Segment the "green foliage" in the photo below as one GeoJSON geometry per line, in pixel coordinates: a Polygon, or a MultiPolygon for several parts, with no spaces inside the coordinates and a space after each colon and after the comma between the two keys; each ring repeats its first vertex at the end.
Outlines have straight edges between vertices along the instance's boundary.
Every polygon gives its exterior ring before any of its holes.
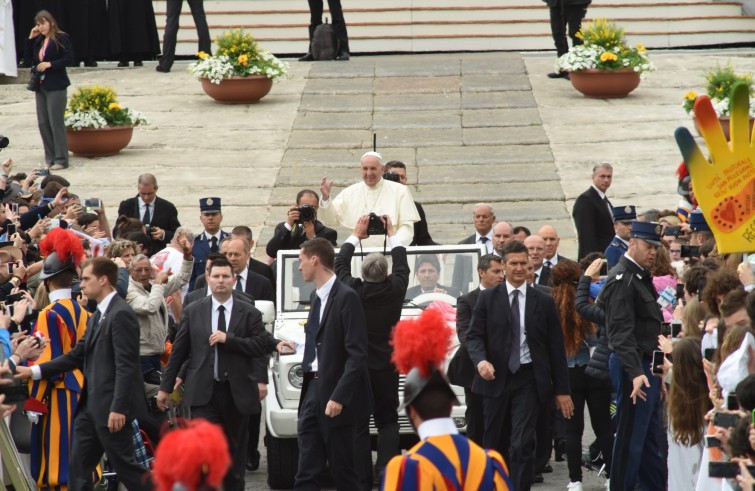
{"type": "Polygon", "coordinates": [[[591,22],[583,24],[576,36],[581,39],[587,44],[591,44],[600,46],[608,50],[626,45],[624,34],[624,29],[615,23],[604,18],[598,18],[591,22]]]}
{"type": "Polygon", "coordinates": [[[117,103],[116,94],[114,90],[108,87],[98,86],[84,86],[75,92],[68,102],[68,111],[74,112],[79,111],[86,111],[93,110],[101,112],[105,112],[109,111],[110,106],[117,103]]]}
{"type": "Polygon", "coordinates": [[[730,61],[726,66],[717,65],[715,68],[708,70],[705,74],[705,78],[707,82],[706,90],[709,97],[715,100],[721,100],[729,96],[734,85],[738,82],[743,82],[747,84],[750,94],[753,95],[753,81],[751,75],[740,75],[735,72],[730,61]]]}

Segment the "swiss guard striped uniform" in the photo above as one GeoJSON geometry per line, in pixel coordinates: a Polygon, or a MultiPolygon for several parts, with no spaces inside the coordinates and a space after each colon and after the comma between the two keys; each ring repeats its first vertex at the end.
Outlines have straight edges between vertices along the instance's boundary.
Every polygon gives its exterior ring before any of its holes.
{"type": "MultiPolygon", "coordinates": [[[[48,408],[48,414],[42,415],[37,423],[32,425],[31,450],[31,473],[39,488],[48,488],[54,490],[66,490],[68,482],[69,454],[72,446],[73,422],[84,385],[84,376],[80,370],[74,370],[48,380],[30,381],[30,397],[48,408]]],[[[51,300],[58,298],[40,312],[34,332],[42,334],[49,342],[42,354],[33,364],[41,364],[68,353],[84,335],[87,326],[88,314],[78,303],[70,298],[70,290],[57,290],[51,293],[51,300]]],[[[35,410],[27,402],[27,410],[35,410]]]]}
{"type": "Polygon", "coordinates": [[[409,491],[438,491],[447,490],[451,491],[474,490],[486,491],[490,490],[503,491],[513,491],[507,467],[500,454],[493,450],[485,450],[462,435],[445,433],[425,438],[404,455],[394,457],[387,466],[381,485],[381,490],[392,491],[396,490],[409,491]]]}

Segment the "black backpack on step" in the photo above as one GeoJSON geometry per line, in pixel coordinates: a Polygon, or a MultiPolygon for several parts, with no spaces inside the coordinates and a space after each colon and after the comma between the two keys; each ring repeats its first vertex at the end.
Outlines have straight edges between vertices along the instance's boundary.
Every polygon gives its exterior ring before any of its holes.
{"type": "Polygon", "coordinates": [[[311,53],[315,61],[329,60],[333,60],[338,56],[339,50],[339,40],[331,24],[328,23],[327,17],[324,24],[317,26],[314,32],[312,40],[311,53]]]}

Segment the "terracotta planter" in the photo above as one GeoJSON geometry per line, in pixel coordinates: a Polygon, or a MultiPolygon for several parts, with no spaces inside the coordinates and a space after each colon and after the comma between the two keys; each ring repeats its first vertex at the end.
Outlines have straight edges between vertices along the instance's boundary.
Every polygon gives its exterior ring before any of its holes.
{"type": "Polygon", "coordinates": [[[252,104],[256,103],[270,92],[273,82],[271,79],[263,76],[252,76],[248,77],[234,77],[230,79],[224,79],[218,84],[212,83],[209,79],[205,78],[200,79],[204,91],[218,103],[225,104],[252,104]]]}
{"type": "Polygon", "coordinates": [[[574,88],[587,97],[604,99],[619,98],[625,97],[635,89],[640,84],[640,77],[638,73],[630,69],[611,71],[606,71],[594,69],[570,72],[570,79],[574,88]]]}
{"type": "MultiPolygon", "coordinates": [[[[730,118],[725,116],[726,117],[720,117],[719,120],[721,126],[725,137],[728,142],[730,139],[730,118]]],[[[755,119],[751,118],[749,120],[749,133],[751,136],[755,123],[755,119]]],[[[696,130],[699,136],[702,136],[698,124],[697,119],[693,117],[694,122],[696,130]]]]}
{"type": "Polygon", "coordinates": [[[114,155],[124,148],[130,143],[133,132],[133,126],[123,126],[109,127],[102,128],[89,128],[78,130],[67,129],[68,148],[75,156],[92,157],[101,157],[114,155]]]}

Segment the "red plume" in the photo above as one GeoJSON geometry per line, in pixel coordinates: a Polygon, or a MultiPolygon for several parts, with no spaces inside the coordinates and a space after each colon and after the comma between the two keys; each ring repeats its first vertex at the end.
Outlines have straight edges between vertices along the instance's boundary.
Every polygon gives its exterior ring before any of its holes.
{"type": "Polygon", "coordinates": [[[682,161],[678,167],[676,171],[677,176],[680,181],[689,175],[689,172],[687,167],[686,162],[682,161]]]}
{"type": "Polygon", "coordinates": [[[190,421],[187,427],[169,432],[161,440],[155,452],[153,474],[157,487],[157,491],[171,491],[175,483],[182,483],[189,491],[194,491],[201,487],[209,486],[214,489],[220,489],[223,479],[231,464],[231,460],[225,435],[220,427],[205,420],[198,419],[190,421]]]}
{"type": "Polygon", "coordinates": [[[39,245],[41,253],[45,258],[54,252],[56,252],[61,262],[66,262],[69,258],[73,258],[74,263],[77,267],[85,257],[85,252],[81,240],[73,233],[65,229],[59,228],[55,228],[48,233],[39,245]]]}
{"type": "Polygon", "coordinates": [[[394,328],[391,344],[394,348],[392,360],[400,373],[406,374],[413,368],[418,368],[423,377],[429,376],[432,368],[439,368],[444,361],[450,346],[450,340],[454,330],[447,323],[442,312],[435,308],[426,308],[418,318],[400,321],[394,328]]]}

